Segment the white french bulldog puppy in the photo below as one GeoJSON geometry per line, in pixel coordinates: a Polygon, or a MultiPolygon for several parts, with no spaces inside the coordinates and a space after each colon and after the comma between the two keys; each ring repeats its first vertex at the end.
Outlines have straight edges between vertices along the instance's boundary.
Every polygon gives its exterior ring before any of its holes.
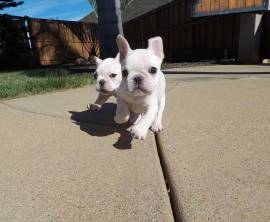
{"type": "Polygon", "coordinates": [[[122,78],[121,67],[119,59],[120,59],[120,54],[118,53],[116,57],[117,58],[109,58],[102,60],[94,56],[93,57],[94,60],[97,66],[97,68],[94,74],[94,78],[96,79],[96,89],[99,94],[94,104],[91,104],[91,103],[87,105],[87,109],[94,111],[99,110],[104,103],[112,96],[116,96],[116,90],[119,86],[122,78]]]}
{"type": "Polygon", "coordinates": [[[138,117],[140,113],[142,115],[131,129],[131,133],[134,138],[144,140],[150,127],[153,132],[160,132],[162,129],[162,116],[165,104],[165,90],[166,84],[164,75],[161,70],[161,65],[164,57],[162,37],[158,37],[150,38],[148,41],[148,49],[140,49],[132,50],[129,45],[128,41],[121,35],[118,35],[116,42],[117,43],[120,55],[120,60],[122,68],[122,80],[117,92],[117,107],[115,119],[115,122],[121,124],[128,121],[131,112],[137,113],[138,117]]]}

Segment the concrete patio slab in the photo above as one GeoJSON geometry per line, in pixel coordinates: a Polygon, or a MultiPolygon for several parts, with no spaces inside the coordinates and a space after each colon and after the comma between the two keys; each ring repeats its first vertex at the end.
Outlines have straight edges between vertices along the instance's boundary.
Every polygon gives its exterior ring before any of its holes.
{"type": "Polygon", "coordinates": [[[169,79],[170,85],[168,89],[164,123],[165,129],[158,137],[161,148],[161,154],[169,178],[175,211],[178,219],[184,222],[221,221],[229,221],[240,222],[245,221],[268,222],[270,218],[270,151],[269,147],[270,141],[270,79],[260,79],[252,78],[229,80],[198,79],[193,81],[183,81],[175,79],[169,79]]]}
{"type": "Polygon", "coordinates": [[[270,65],[205,65],[203,66],[198,66],[182,68],[174,68],[162,70],[167,74],[195,74],[250,74],[270,74],[270,65]]]}
{"type": "MultiPolygon", "coordinates": [[[[156,148],[153,134],[149,134],[146,141],[132,141],[125,127],[116,127],[112,125],[112,114],[107,114],[105,120],[98,114],[93,115],[85,110],[85,104],[95,98],[95,92],[91,98],[90,93],[95,91],[92,87],[72,90],[6,101],[0,104],[1,119],[0,117],[0,221],[10,222],[17,221],[23,222],[40,221],[66,222],[73,221],[83,222],[96,221],[173,221],[171,208],[156,148]],[[95,123],[90,122],[95,119],[95,123]],[[103,125],[99,124],[103,121],[103,125]]],[[[108,104],[102,112],[111,112],[116,107],[112,104],[108,104]]]]}
{"type": "MultiPolygon", "coordinates": [[[[96,94],[93,87],[83,88],[5,101],[0,104],[1,117],[0,122],[0,221],[149,221],[173,221],[170,202],[167,193],[153,135],[149,133],[146,142],[132,141],[126,129],[128,126],[115,127],[112,119],[115,111],[115,106],[113,97],[100,112],[92,113],[85,110],[86,104],[95,100],[96,94]]],[[[262,222],[270,220],[270,149],[270,80],[268,75],[258,75],[250,73],[245,75],[166,75],[168,85],[167,90],[167,101],[164,119],[165,131],[158,135],[162,160],[168,177],[176,217],[176,221],[225,221],[254,221],[262,222]]]]}

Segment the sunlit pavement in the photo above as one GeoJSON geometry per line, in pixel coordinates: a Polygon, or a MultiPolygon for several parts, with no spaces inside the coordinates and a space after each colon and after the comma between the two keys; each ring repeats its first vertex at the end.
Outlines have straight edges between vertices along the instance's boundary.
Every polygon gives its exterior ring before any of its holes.
{"type": "Polygon", "coordinates": [[[270,80],[263,76],[249,74],[233,78],[229,76],[213,76],[177,75],[167,75],[167,102],[164,117],[164,131],[155,138],[150,131],[145,142],[132,141],[126,125],[120,127],[115,125],[112,119],[115,108],[114,99],[108,102],[100,112],[94,113],[85,110],[86,104],[94,100],[96,94],[93,87],[89,87],[6,101],[0,103],[0,139],[1,143],[0,150],[0,221],[171,221],[175,220],[192,221],[269,221],[270,193],[269,177],[270,167],[269,159],[270,129],[270,80]],[[168,182],[169,195],[164,181],[168,182]]]}

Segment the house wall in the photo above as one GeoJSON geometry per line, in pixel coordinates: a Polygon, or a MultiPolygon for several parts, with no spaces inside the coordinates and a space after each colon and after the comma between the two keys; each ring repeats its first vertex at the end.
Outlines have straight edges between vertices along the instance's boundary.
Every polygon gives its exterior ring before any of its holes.
{"type": "Polygon", "coordinates": [[[264,14],[263,19],[262,35],[261,46],[260,45],[261,51],[261,58],[265,58],[270,59],[270,12],[268,12],[264,14]]]}
{"type": "Polygon", "coordinates": [[[241,63],[259,63],[260,61],[260,52],[262,35],[263,19],[263,14],[261,13],[244,13],[246,14],[241,14],[240,23],[239,49],[238,56],[238,61],[241,63]]]}
{"type": "Polygon", "coordinates": [[[130,42],[132,47],[136,48],[141,47],[146,47],[148,38],[159,35],[163,38],[166,60],[171,62],[178,61],[193,61],[205,59],[237,58],[238,52],[239,38],[240,14],[231,15],[213,16],[209,17],[195,18],[192,17],[191,2],[190,0],[179,0],[168,4],[144,15],[130,21],[124,24],[124,31],[125,35],[130,42]]]}

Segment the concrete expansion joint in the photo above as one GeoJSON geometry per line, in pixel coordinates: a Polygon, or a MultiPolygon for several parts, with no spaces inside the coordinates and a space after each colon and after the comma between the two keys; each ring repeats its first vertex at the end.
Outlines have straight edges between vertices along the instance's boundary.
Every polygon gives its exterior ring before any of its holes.
{"type": "Polygon", "coordinates": [[[155,134],[155,141],[158,155],[164,179],[166,185],[172,211],[174,219],[175,222],[184,222],[184,220],[182,214],[182,208],[180,207],[178,202],[176,198],[176,194],[174,186],[172,182],[168,167],[168,165],[165,159],[163,151],[164,150],[164,146],[162,143],[158,134],[155,134]]]}

